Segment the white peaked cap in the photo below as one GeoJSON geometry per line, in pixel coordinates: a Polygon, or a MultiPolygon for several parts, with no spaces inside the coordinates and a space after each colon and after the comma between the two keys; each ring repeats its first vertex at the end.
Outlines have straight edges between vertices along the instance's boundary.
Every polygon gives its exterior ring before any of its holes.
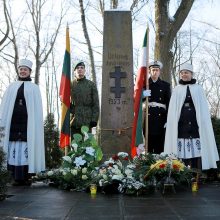
{"type": "Polygon", "coordinates": [[[19,66],[17,67],[25,66],[31,69],[32,71],[32,65],[33,65],[32,61],[31,61],[27,59],[21,59],[19,62],[19,66]]]}
{"type": "Polygon", "coordinates": [[[193,73],[193,68],[192,64],[186,63],[182,64],[180,67],[180,71],[178,72],[181,72],[183,70],[187,70],[193,73]]]}
{"type": "Polygon", "coordinates": [[[157,60],[156,61],[150,62],[148,66],[149,68],[152,67],[157,67],[161,69],[163,68],[163,66],[162,62],[161,62],[157,60]]]}

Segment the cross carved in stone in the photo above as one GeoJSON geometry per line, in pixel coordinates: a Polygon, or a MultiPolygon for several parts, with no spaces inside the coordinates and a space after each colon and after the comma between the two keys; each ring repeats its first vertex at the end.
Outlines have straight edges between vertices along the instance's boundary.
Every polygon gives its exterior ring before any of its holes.
{"type": "Polygon", "coordinates": [[[115,93],[115,98],[121,98],[121,93],[125,93],[125,87],[121,87],[121,78],[126,78],[126,72],[121,72],[121,67],[119,66],[115,66],[115,72],[110,72],[110,78],[115,78],[115,87],[110,87],[110,92],[115,93]]]}

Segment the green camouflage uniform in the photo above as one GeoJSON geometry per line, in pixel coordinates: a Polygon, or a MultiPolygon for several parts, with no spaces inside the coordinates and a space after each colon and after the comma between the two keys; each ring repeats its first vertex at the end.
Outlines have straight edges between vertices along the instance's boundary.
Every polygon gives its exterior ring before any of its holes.
{"type": "Polygon", "coordinates": [[[77,80],[76,78],[72,81],[71,86],[71,111],[72,115],[71,124],[71,131],[72,135],[75,133],[80,131],[81,126],[85,125],[89,127],[91,130],[90,122],[95,122],[97,123],[99,115],[99,103],[98,92],[96,86],[93,82],[89,80],[84,77],[85,78],[79,79],[77,80]]]}

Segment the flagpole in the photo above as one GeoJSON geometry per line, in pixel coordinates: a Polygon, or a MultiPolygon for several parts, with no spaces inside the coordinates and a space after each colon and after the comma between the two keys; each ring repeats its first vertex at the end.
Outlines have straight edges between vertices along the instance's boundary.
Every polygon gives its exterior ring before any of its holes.
{"type": "MultiPolygon", "coordinates": [[[[148,95],[146,98],[145,104],[146,108],[145,119],[145,154],[149,153],[148,152],[148,132],[149,134],[148,128],[149,130],[148,123],[148,95]]],[[[148,91],[149,87],[149,78],[148,80],[149,76],[148,72],[149,58],[149,27],[147,24],[147,42],[146,51],[147,49],[146,54],[146,88],[148,91]]]]}

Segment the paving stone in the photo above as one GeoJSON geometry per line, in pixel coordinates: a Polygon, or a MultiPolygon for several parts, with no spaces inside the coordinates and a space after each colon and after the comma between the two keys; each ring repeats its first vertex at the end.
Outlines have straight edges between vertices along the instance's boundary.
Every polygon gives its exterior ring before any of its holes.
{"type": "Polygon", "coordinates": [[[145,196],[131,196],[118,194],[110,195],[106,195],[99,193],[94,197],[85,192],[72,192],[60,190],[56,188],[51,187],[44,183],[33,184],[31,187],[9,187],[8,196],[5,200],[0,202],[0,219],[3,220],[25,220],[41,219],[44,220],[115,220],[141,220],[145,219],[156,220],[186,220],[199,220],[220,219],[220,184],[207,184],[201,185],[197,193],[192,193],[190,189],[183,191],[163,195],[160,191],[157,191],[153,194],[145,196]]]}

